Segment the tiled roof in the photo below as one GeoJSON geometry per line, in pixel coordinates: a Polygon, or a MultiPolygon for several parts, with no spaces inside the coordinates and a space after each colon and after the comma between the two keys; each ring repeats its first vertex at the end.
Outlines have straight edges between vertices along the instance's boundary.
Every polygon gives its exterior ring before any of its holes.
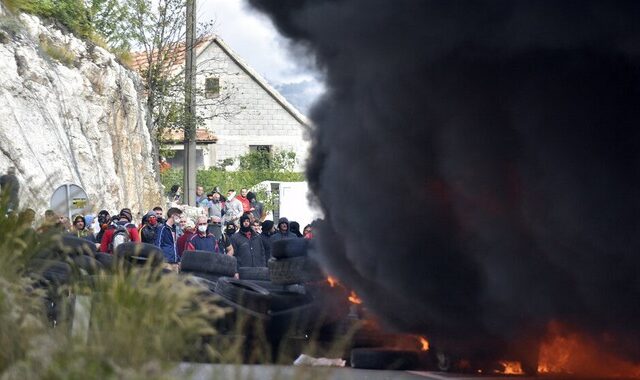
{"type": "MultiPolygon", "coordinates": [[[[168,58],[166,61],[167,66],[173,68],[180,68],[184,65],[185,59],[186,47],[186,43],[181,43],[173,47],[168,48],[166,52],[168,58]]],[[[131,68],[139,72],[145,69],[148,64],[147,53],[143,51],[141,52],[133,52],[131,58],[132,61],[130,65],[131,68]]],[[[195,56],[199,54],[207,47],[209,42],[215,40],[215,37],[205,37],[196,42],[195,49],[195,56]]],[[[155,51],[152,56],[156,57],[159,55],[159,51],[155,51]]]]}
{"type": "MultiPolygon", "coordinates": [[[[166,143],[180,143],[184,142],[184,130],[180,128],[171,128],[164,130],[160,141],[166,143]]],[[[218,139],[213,133],[205,129],[201,128],[196,128],[196,143],[216,143],[218,139]]]]}

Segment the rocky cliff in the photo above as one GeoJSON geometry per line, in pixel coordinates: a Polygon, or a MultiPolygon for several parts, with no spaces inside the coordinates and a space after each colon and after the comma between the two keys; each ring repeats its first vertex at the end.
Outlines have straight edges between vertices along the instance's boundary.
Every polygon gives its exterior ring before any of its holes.
{"type": "Polygon", "coordinates": [[[55,188],[66,183],[75,183],[85,188],[94,213],[103,208],[111,210],[129,206],[135,212],[146,210],[161,203],[161,192],[152,152],[152,144],[146,122],[146,110],[140,94],[141,84],[138,76],[118,63],[113,55],[104,49],[85,42],[52,26],[46,26],[38,18],[27,15],[15,16],[0,8],[0,172],[4,173],[9,166],[15,166],[20,183],[21,208],[30,207],[40,212],[49,207],[49,200],[55,188]]]}

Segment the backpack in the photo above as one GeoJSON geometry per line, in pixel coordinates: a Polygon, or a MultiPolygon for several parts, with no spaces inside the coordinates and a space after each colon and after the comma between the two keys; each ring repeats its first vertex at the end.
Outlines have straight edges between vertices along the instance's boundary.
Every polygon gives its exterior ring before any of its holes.
{"type": "Polygon", "coordinates": [[[113,252],[115,248],[119,245],[123,243],[131,242],[130,234],[126,227],[122,225],[116,224],[115,228],[110,245],[110,251],[113,252]]]}

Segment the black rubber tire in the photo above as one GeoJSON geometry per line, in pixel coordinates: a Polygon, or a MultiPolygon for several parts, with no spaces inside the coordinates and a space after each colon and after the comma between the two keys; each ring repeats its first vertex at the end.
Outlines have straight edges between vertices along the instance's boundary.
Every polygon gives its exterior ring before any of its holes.
{"type": "Polygon", "coordinates": [[[79,255],[77,256],[73,256],[72,259],[74,263],[78,268],[82,269],[91,275],[95,275],[105,268],[98,260],[89,256],[79,255]]]}
{"type": "Polygon", "coordinates": [[[350,360],[352,368],[387,370],[410,370],[419,369],[420,365],[420,358],[418,353],[414,351],[395,350],[387,348],[357,348],[351,350],[351,355],[350,360]]]}
{"type": "Polygon", "coordinates": [[[300,238],[291,238],[289,239],[279,240],[274,242],[271,247],[271,256],[278,259],[284,258],[288,258],[306,256],[308,252],[309,246],[309,240],[300,238]]]}
{"type": "Polygon", "coordinates": [[[59,241],[56,241],[54,248],[57,251],[64,254],[75,255],[83,255],[94,256],[97,251],[95,244],[85,239],[82,239],[74,236],[66,235],[62,235],[59,241]]]}
{"type": "Polygon", "coordinates": [[[48,284],[59,285],[69,283],[72,275],[72,268],[68,263],[60,261],[37,259],[30,263],[31,270],[34,272],[48,284]]]}
{"type": "Polygon", "coordinates": [[[114,251],[114,256],[120,259],[122,259],[133,264],[141,265],[145,265],[148,263],[154,267],[160,266],[164,261],[164,255],[161,249],[154,245],[146,243],[130,242],[124,243],[117,246],[114,251]]]}
{"type": "Polygon", "coordinates": [[[216,283],[220,277],[225,277],[218,275],[209,273],[193,271],[182,271],[181,269],[181,273],[187,274],[190,275],[204,279],[216,283]]]}
{"type": "Polygon", "coordinates": [[[212,292],[215,292],[216,283],[217,281],[213,281],[203,277],[194,275],[190,273],[185,279],[185,282],[189,285],[199,287],[206,289],[212,292]]]}
{"type": "Polygon", "coordinates": [[[102,264],[103,268],[108,269],[112,269],[114,265],[114,260],[115,262],[113,255],[105,253],[100,252],[95,254],[95,259],[102,264]]]}
{"type": "Polygon", "coordinates": [[[293,258],[281,259],[269,259],[268,264],[271,281],[275,284],[294,284],[320,280],[326,278],[319,266],[315,261],[308,257],[291,257],[293,258]]]}
{"type": "Polygon", "coordinates": [[[270,293],[271,298],[270,305],[270,311],[277,312],[297,307],[302,306],[311,302],[311,298],[308,295],[295,292],[283,291],[277,291],[271,290],[270,293]]]}
{"type": "Polygon", "coordinates": [[[238,271],[240,279],[245,280],[253,280],[266,281],[270,281],[269,273],[269,269],[266,267],[238,267],[238,271]]]}
{"type": "Polygon", "coordinates": [[[270,301],[270,292],[264,288],[250,282],[227,277],[222,277],[217,280],[215,291],[224,298],[232,302],[242,306],[257,313],[266,314],[268,313],[270,301]]]}
{"type": "Polygon", "coordinates": [[[181,261],[181,271],[186,272],[194,272],[207,273],[222,276],[234,276],[237,269],[237,261],[235,257],[224,254],[196,250],[192,251],[184,251],[181,261]]]}

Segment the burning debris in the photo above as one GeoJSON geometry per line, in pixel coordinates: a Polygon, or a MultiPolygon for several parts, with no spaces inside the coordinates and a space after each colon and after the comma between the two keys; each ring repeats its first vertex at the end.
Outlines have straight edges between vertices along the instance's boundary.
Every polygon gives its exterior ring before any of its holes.
{"type": "Polygon", "coordinates": [[[282,33],[302,51],[308,51],[326,77],[327,95],[313,108],[313,148],[307,175],[326,220],[316,230],[324,260],[331,271],[355,291],[385,322],[410,333],[427,334],[434,345],[472,357],[478,353],[506,360],[509,354],[528,357],[524,370],[536,367],[539,342],[551,320],[559,321],[592,337],[597,345],[625,359],[640,360],[640,319],[638,270],[640,262],[640,136],[639,29],[640,3],[633,1],[542,2],[538,1],[433,1],[337,0],[315,1],[249,0],[255,7],[269,15],[282,33]]]}

